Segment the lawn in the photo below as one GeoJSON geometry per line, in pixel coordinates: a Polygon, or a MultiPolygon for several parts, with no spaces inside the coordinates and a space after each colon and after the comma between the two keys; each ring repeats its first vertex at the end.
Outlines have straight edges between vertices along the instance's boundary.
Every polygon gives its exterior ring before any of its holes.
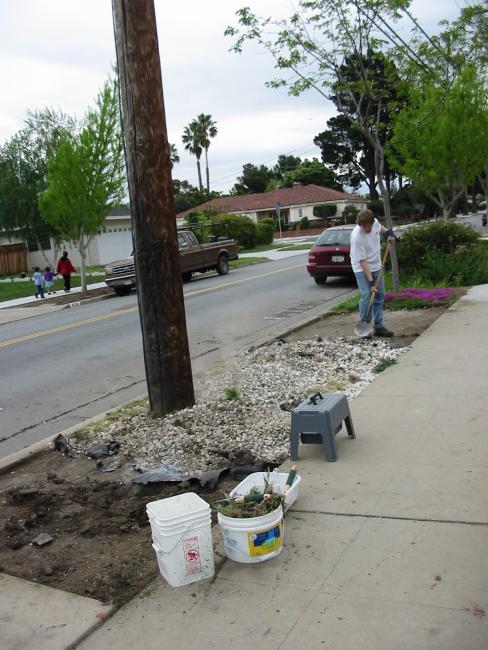
{"type": "MultiPolygon", "coordinates": [[[[35,292],[34,285],[31,279],[26,281],[6,282],[0,282],[0,302],[6,301],[29,296],[33,296],[35,292]]],[[[89,284],[103,282],[105,276],[99,275],[94,276],[87,276],[87,283],[89,284]]],[[[54,290],[57,292],[63,292],[63,278],[57,278],[54,285],[54,290]]],[[[76,287],[80,286],[81,280],[79,276],[71,276],[71,286],[76,287]]]]}
{"type": "MultiPolygon", "coordinates": [[[[0,282],[0,302],[6,301],[29,296],[34,296],[35,291],[32,280],[8,282],[0,282]]],[[[234,260],[229,262],[230,268],[235,268],[252,265],[268,261],[268,258],[256,255],[256,257],[234,260]]],[[[104,275],[87,275],[87,284],[99,283],[104,281],[104,275]]],[[[57,292],[63,293],[63,281],[61,277],[58,277],[55,282],[54,289],[57,292]]],[[[80,276],[75,275],[71,277],[71,287],[78,287],[81,283],[80,276]]],[[[103,267],[90,267],[90,272],[103,271],[103,267]]],[[[4,275],[0,279],[5,279],[4,275]]]]}

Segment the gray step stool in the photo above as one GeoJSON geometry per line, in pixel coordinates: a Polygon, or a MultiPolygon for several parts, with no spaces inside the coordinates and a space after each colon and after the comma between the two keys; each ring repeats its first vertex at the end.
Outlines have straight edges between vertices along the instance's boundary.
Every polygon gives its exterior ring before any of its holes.
{"type": "Polygon", "coordinates": [[[292,412],[290,442],[290,454],[291,460],[298,460],[298,446],[300,437],[303,444],[323,444],[325,455],[327,461],[337,461],[337,455],[335,437],[336,433],[341,430],[343,420],[345,422],[349,438],[356,438],[348,403],[345,394],[338,392],[324,394],[317,393],[301,402],[292,412]]]}

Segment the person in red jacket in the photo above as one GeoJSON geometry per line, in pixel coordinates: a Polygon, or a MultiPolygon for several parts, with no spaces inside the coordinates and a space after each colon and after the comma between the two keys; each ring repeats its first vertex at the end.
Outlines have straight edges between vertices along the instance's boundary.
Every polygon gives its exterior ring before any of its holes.
{"type": "Polygon", "coordinates": [[[67,251],[64,251],[61,258],[59,260],[57,266],[57,273],[61,274],[63,278],[64,282],[64,292],[70,292],[70,274],[76,272],[76,269],[73,265],[71,261],[68,257],[67,251]]]}

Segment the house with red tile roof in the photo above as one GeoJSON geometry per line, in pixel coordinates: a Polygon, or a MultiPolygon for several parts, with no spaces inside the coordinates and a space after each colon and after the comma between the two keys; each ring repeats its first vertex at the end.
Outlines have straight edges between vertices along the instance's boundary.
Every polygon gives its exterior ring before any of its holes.
{"type": "Polygon", "coordinates": [[[346,193],[334,189],[313,185],[304,185],[296,182],[292,187],[277,189],[268,192],[244,195],[223,196],[209,201],[177,214],[177,221],[179,226],[190,212],[209,210],[220,213],[231,214],[241,214],[250,217],[255,223],[276,215],[277,206],[280,210],[280,217],[283,224],[296,223],[305,216],[310,220],[318,218],[314,213],[315,207],[333,204],[337,206],[336,216],[340,216],[346,205],[353,205],[359,209],[367,208],[368,199],[354,194],[346,193]]]}

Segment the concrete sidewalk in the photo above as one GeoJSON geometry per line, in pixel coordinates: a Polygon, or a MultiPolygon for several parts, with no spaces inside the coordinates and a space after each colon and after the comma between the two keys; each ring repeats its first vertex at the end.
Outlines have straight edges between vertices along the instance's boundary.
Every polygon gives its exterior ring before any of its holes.
{"type": "MultiPolygon", "coordinates": [[[[488,319],[488,286],[474,288],[418,338],[412,348],[350,404],[358,439],[338,435],[338,463],[325,463],[319,446],[301,446],[298,470],[302,477],[299,500],[287,515],[284,550],[278,558],[258,565],[242,565],[226,560],[214,579],[173,590],[159,578],[78,646],[84,650],[183,648],[187,650],[219,647],[272,649],[385,650],[486,650],[488,646],[488,561],[488,515],[487,510],[488,424],[486,323],[488,319]]],[[[217,553],[223,553],[220,542],[215,545],[217,553]]]]}

